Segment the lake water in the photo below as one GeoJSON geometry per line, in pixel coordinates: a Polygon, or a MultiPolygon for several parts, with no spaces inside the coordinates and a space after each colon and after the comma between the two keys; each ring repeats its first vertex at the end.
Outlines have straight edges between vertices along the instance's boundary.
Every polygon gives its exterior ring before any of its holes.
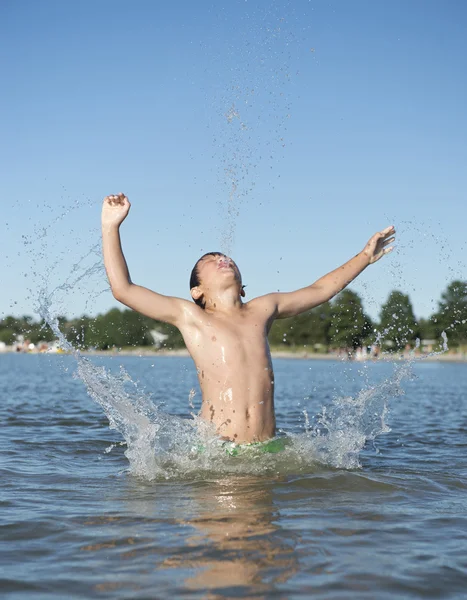
{"type": "MultiPolygon", "coordinates": [[[[285,598],[344,599],[353,598],[467,598],[467,365],[419,361],[410,367],[386,363],[366,364],[301,360],[275,360],[277,421],[280,430],[290,436],[293,444],[277,455],[229,456],[215,444],[204,452],[193,434],[189,393],[196,385],[196,374],[190,359],[167,357],[95,357],[80,366],[81,379],[73,376],[78,366],[74,356],[0,355],[1,406],[0,487],[1,515],[1,588],[3,598],[285,598]],[[159,408],[151,409],[148,394],[159,408]]],[[[196,410],[199,394],[192,399],[196,410]]]]}

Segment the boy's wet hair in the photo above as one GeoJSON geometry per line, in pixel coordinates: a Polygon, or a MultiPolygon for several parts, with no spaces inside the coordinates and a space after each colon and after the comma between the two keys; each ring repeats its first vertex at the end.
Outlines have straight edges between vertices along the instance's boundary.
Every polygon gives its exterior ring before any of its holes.
{"type": "MultiPolygon", "coordinates": [[[[198,265],[201,260],[208,256],[224,256],[224,253],[220,252],[208,252],[199,258],[192,270],[190,278],[190,290],[200,285],[200,281],[198,271],[198,265]]],[[[193,300],[197,305],[204,309],[205,307],[205,302],[202,297],[193,300]]]]}

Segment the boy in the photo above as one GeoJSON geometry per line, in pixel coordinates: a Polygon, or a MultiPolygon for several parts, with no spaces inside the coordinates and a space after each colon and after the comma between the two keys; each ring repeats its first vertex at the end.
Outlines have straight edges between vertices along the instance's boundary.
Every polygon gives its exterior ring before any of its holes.
{"type": "Polygon", "coordinates": [[[389,227],[375,234],[362,251],[342,266],[321,278],[311,285],[293,292],[268,294],[243,303],[244,291],[240,272],[233,260],[221,253],[209,253],[200,258],[193,269],[190,282],[191,294],[194,304],[186,300],[162,295],[132,283],[120,243],[119,228],[130,208],[130,203],[124,194],[107,196],[104,200],[102,215],[102,228],[104,263],[114,298],[127,306],[149,317],[175,325],[182,334],[188,350],[196,365],[202,394],[201,417],[214,425],[220,437],[240,445],[267,441],[275,436],[274,377],[267,335],[274,320],[300,314],[331,299],[352,281],[368,266],[392,250],[394,227],[389,227]]]}

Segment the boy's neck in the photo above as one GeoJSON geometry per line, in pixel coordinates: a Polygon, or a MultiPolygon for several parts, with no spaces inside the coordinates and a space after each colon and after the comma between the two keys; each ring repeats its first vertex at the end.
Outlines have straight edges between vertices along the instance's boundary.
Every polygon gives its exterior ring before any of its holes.
{"type": "Polygon", "coordinates": [[[210,296],[206,296],[205,311],[209,313],[229,313],[239,309],[244,305],[237,291],[236,290],[233,294],[231,290],[224,290],[223,292],[210,296]]]}

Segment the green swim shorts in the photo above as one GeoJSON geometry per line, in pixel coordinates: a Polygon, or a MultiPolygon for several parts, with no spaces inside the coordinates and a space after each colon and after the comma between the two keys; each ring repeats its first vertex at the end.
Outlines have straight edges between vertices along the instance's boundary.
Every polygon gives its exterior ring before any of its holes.
{"type": "MultiPolygon", "coordinates": [[[[244,455],[252,451],[258,451],[262,453],[266,453],[275,454],[284,451],[287,446],[291,443],[291,439],[284,437],[279,438],[275,438],[261,442],[255,442],[243,444],[238,444],[234,442],[223,442],[221,447],[229,456],[239,456],[244,455]]],[[[203,453],[206,449],[204,445],[199,445],[196,449],[198,453],[203,453]]]]}

